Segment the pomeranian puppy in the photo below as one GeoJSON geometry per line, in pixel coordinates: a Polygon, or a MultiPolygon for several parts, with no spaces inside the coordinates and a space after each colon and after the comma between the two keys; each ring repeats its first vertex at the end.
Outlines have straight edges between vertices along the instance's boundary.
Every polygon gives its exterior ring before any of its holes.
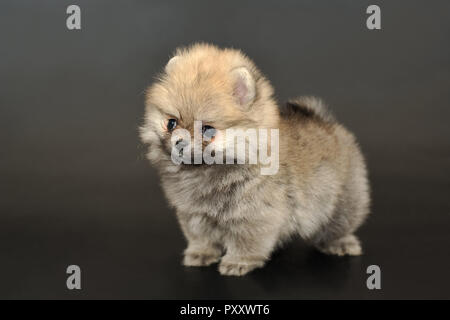
{"type": "Polygon", "coordinates": [[[322,252],[337,255],[360,255],[362,251],[359,240],[354,233],[368,215],[370,199],[365,162],[354,136],[337,122],[319,99],[312,97],[300,97],[279,108],[274,98],[272,86],[250,59],[238,50],[221,48],[206,44],[196,44],[186,48],[178,49],[156,82],[147,89],[145,120],[140,130],[142,141],[149,145],[148,159],[159,169],[162,187],[169,202],[175,209],[180,224],[187,241],[183,262],[184,266],[205,266],[218,262],[220,274],[240,276],[264,265],[276,247],[298,234],[322,252]],[[226,152],[238,142],[228,136],[230,129],[247,133],[254,129],[256,138],[266,138],[266,144],[251,145],[250,133],[242,140],[250,153],[272,155],[271,161],[244,161],[243,156],[226,152]],[[200,158],[208,153],[215,161],[200,158]]]}

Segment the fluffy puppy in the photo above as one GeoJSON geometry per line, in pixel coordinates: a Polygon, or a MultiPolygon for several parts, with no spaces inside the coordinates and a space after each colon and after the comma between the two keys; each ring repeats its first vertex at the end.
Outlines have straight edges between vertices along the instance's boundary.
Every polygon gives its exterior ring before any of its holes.
{"type": "Polygon", "coordinates": [[[365,163],[354,136],[335,120],[318,98],[300,97],[279,108],[275,102],[272,87],[250,59],[238,50],[222,49],[206,44],[197,44],[187,48],[178,49],[159,78],[147,91],[145,119],[141,131],[141,140],[149,145],[148,159],[159,169],[162,186],[169,202],[176,210],[178,219],[188,244],[184,254],[183,265],[188,266],[206,266],[219,261],[219,272],[224,275],[243,275],[256,268],[263,266],[277,246],[295,235],[299,235],[324,253],[339,255],[361,255],[362,249],[354,233],[369,213],[369,189],[365,163]],[[262,174],[263,164],[208,164],[204,161],[194,164],[174,163],[172,150],[177,150],[179,142],[190,138],[174,138],[176,129],[183,129],[192,135],[208,136],[201,144],[201,151],[213,143],[216,150],[227,151],[226,129],[244,129],[278,129],[280,141],[270,140],[268,149],[279,154],[279,169],[269,174],[262,174]],[[195,125],[195,121],[203,121],[200,127],[195,125]],[[277,148],[272,147],[277,142],[277,148]]]}

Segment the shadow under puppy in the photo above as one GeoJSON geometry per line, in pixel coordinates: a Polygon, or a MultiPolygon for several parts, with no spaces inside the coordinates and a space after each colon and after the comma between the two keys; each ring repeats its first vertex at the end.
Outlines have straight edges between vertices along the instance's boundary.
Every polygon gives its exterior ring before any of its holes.
{"type": "Polygon", "coordinates": [[[283,108],[278,107],[273,97],[273,89],[251,60],[238,50],[222,49],[206,44],[196,44],[186,48],[178,49],[158,79],[147,91],[145,119],[141,131],[141,139],[149,145],[148,159],[159,169],[162,186],[169,202],[176,210],[177,216],[188,243],[183,262],[187,266],[205,266],[220,261],[219,270],[222,275],[243,275],[256,268],[262,267],[276,247],[295,235],[299,235],[324,253],[340,255],[360,255],[362,251],[359,241],[353,233],[363,222],[369,211],[369,189],[365,163],[354,136],[335,120],[318,98],[300,97],[290,102],[283,108]],[[175,163],[171,154],[181,140],[173,137],[177,128],[205,138],[201,146],[201,152],[210,145],[223,152],[229,145],[226,136],[227,129],[257,129],[278,129],[279,139],[276,150],[270,142],[268,150],[279,153],[279,165],[273,174],[262,174],[263,164],[207,164],[203,161],[197,164],[175,163]],[[201,121],[201,126],[196,126],[195,121],[201,121]]]}

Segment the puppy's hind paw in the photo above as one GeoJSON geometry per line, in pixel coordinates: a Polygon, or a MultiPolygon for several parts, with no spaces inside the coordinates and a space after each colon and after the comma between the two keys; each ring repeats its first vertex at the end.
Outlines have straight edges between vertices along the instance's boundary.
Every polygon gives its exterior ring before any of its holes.
{"type": "Polygon", "coordinates": [[[189,252],[184,254],[183,265],[186,266],[196,267],[203,266],[208,266],[219,261],[220,259],[220,254],[210,253],[198,253],[189,252]]]}
{"type": "Polygon", "coordinates": [[[257,268],[263,267],[264,263],[263,261],[259,262],[231,262],[223,261],[223,259],[219,266],[219,270],[220,274],[230,276],[242,276],[257,268]]]}
{"type": "Polygon", "coordinates": [[[318,250],[326,254],[330,254],[334,255],[343,256],[347,255],[352,256],[358,256],[362,254],[362,249],[359,241],[357,237],[353,235],[347,235],[343,237],[325,244],[326,245],[321,245],[317,246],[318,250]]]}

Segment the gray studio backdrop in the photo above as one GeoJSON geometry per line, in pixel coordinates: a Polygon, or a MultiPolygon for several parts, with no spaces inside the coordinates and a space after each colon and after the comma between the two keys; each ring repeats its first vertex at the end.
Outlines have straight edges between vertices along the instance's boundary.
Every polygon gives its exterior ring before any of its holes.
{"type": "Polygon", "coordinates": [[[3,0],[0,7],[0,298],[450,298],[449,290],[450,162],[450,26],[449,1],[59,1],[3,0]],[[366,255],[352,259],[323,257],[297,240],[277,253],[267,267],[241,279],[221,277],[214,268],[185,269],[180,264],[184,242],[172,210],[166,204],[155,172],[144,159],[145,147],[139,142],[137,128],[142,121],[144,90],[163,67],[175,47],[201,41],[243,49],[272,81],[279,103],[297,95],[311,94],[323,97],[341,121],[356,133],[368,160],[373,190],[373,215],[359,233],[365,246],[366,255]],[[73,263],[82,269],[82,289],[70,291],[66,288],[66,267],[73,263]],[[368,290],[366,286],[366,267],[372,264],[380,265],[382,273],[382,290],[368,290]],[[378,4],[382,11],[382,30],[366,29],[366,8],[371,4],[378,4]],[[81,7],[81,30],[68,30],[66,9],[72,3],[81,7]]]}

